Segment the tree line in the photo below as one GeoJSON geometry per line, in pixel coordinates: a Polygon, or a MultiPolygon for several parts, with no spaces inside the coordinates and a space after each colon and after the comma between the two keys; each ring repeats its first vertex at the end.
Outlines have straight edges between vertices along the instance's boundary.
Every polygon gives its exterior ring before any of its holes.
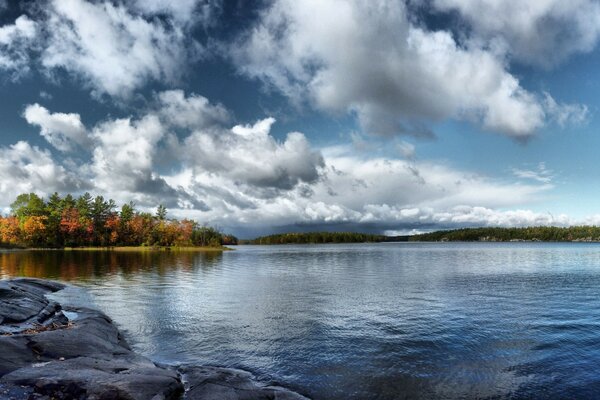
{"type": "Polygon", "coordinates": [[[386,236],[351,232],[309,232],[307,233],[285,233],[259,237],[254,239],[241,242],[241,244],[257,244],[264,245],[287,244],[308,244],[331,243],[350,243],[379,242],[386,241],[386,236]]]}
{"type": "Polygon", "coordinates": [[[12,204],[10,215],[4,217],[0,216],[0,244],[5,246],[61,248],[66,247],[105,246],[198,246],[217,247],[222,245],[238,243],[233,235],[225,235],[212,227],[200,225],[194,221],[186,219],[180,220],[167,218],[167,210],[163,205],[159,205],[154,214],[137,210],[133,202],[125,204],[118,210],[115,202],[102,196],[92,197],[88,192],[76,198],[71,193],[63,197],[54,192],[46,201],[34,193],[20,194],[12,204]]]}
{"type": "Polygon", "coordinates": [[[543,226],[538,226],[534,227],[512,228],[491,227],[481,228],[468,228],[444,231],[438,231],[410,236],[410,241],[517,241],[521,240],[534,241],[555,241],[559,242],[578,241],[600,241],[600,226],[577,226],[565,227],[543,226]]]}

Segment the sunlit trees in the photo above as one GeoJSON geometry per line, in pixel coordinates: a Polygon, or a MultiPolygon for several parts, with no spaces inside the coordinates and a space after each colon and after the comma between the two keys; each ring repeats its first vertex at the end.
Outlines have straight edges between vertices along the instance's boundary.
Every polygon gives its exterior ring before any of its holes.
{"type": "Polygon", "coordinates": [[[15,246],[21,242],[21,230],[19,224],[19,220],[14,216],[10,216],[2,219],[0,216],[0,242],[6,244],[15,246]]]}
{"type": "Polygon", "coordinates": [[[32,215],[32,216],[25,218],[22,224],[22,234],[26,244],[30,246],[43,246],[47,243],[46,238],[46,226],[47,216],[42,216],[32,215]]]}
{"type": "Polygon", "coordinates": [[[236,244],[238,239],[230,235],[225,236],[212,227],[200,226],[195,222],[190,220],[167,219],[167,209],[162,205],[158,206],[155,214],[136,210],[134,202],[126,203],[117,211],[115,201],[99,196],[93,197],[88,192],[76,198],[69,194],[63,197],[56,193],[50,195],[47,201],[33,193],[19,195],[11,206],[11,215],[4,217],[0,216],[0,244],[13,246],[42,247],[89,246],[219,246],[223,243],[236,244]]]}

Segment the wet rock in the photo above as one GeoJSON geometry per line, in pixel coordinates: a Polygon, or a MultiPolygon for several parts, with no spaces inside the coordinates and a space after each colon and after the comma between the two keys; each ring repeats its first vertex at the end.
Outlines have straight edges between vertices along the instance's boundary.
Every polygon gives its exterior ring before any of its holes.
{"type": "Polygon", "coordinates": [[[274,399],[281,400],[307,400],[307,398],[301,395],[281,387],[268,385],[257,381],[253,375],[246,371],[226,368],[212,367],[201,367],[187,366],[179,369],[186,382],[186,393],[185,398],[191,400],[270,400],[274,399]]]}
{"type": "Polygon", "coordinates": [[[133,352],[110,318],[98,310],[80,307],[66,307],[47,299],[44,295],[63,289],[64,285],[54,282],[32,279],[0,280],[0,397],[18,400],[84,399],[97,400],[161,400],[182,399],[197,400],[245,400],[256,399],[305,400],[305,397],[278,386],[258,382],[250,372],[224,368],[195,366],[181,367],[178,371],[164,366],[157,365],[148,359],[133,352]],[[186,382],[186,392],[182,381],[182,375],[186,382]]]}
{"type": "Polygon", "coordinates": [[[182,387],[178,374],[174,371],[158,367],[143,357],[133,356],[108,359],[85,357],[74,358],[63,361],[53,361],[39,365],[34,365],[18,369],[4,376],[2,382],[16,386],[34,387],[35,393],[53,398],[76,399],[133,399],[137,400],[156,399],[175,399],[183,392],[182,387]]]}
{"type": "Polygon", "coordinates": [[[177,372],[166,368],[159,367],[146,358],[134,353],[109,317],[97,310],[73,307],[65,308],[66,313],[76,313],[77,321],[69,321],[58,303],[46,299],[45,294],[62,289],[64,285],[40,280],[21,279],[0,282],[0,310],[3,320],[0,326],[0,394],[4,391],[8,398],[21,399],[110,399],[147,400],[174,399],[179,398],[184,389],[177,372]]]}

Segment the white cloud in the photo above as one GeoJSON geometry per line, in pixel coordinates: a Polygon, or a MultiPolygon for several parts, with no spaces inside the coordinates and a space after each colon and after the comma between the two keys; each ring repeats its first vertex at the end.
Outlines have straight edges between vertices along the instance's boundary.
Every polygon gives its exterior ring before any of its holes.
{"type": "Polygon", "coordinates": [[[79,114],[69,113],[51,113],[45,108],[36,103],[32,105],[28,105],[25,110],[23,115],[29,124],[40,126],[40,133],[49,143],[60,151],[67,152],[74,150],[76,144],[85,150],[91,143],[90,139],[83,124],[82,123],[79,114]]]}
{"type": "MultiPolygon", "coordinates": [[[[527,206],[542,200],[553,188],[551,171],[542,163],[536,169],[512,171],[520,180],[487,177],[441,164],[409,158],[370,155],[357,150],[351,145],[315,149],[303,134],[291,131],[283,140],[277,140],[271,133],[275,119],[267,118],[252,124],[228,127],[228,111],[198,95],[185,96],[182,91],[158,92],[154,105],[136,117],[106,120],[88,129],[81,127],[77,114],[52,113],[38,105],[30,106],[25,114],[46,130],[51,142],[68,128],[79,127],[77,132],[88,132],[92,157],[90,161],[75,159],[56,164],[49,152],[21,142],[9,148],[0,148],[0,177],[7,192],[6,202],[19,192],[38,189],[65,191],[91,190],[121,202],[133,200],[140,206],[150,209],[160,203],[166,204],[173,216],[188,217],[237,231],[304,225],[318,228],[330,224],[356,229],[396,230],[485,225],[496,226],[567,223],[571,220],[526,210],[527,206]],[[170,151],[177,157],[169,157],[164,156],[170,151]],[[92,186],[83,188],[83,180],[92,186]],[[181,138],[174,135],[176,129],[181,138]]],[[[410,145],[400,142],[400,150],[411,151],[410,145]]]]}
{"type": "Polygon", "coordinates": [[[100,190],[109,191],[116,189],[134,192],[139,191],[146,192],[140,185],[152,181],[153,174],[154,158],[158,142],[163,138],[164,130],[157,116],[148,115],[137,122],[130,119],[119,119],[105,122],[94,128],[92,135],[95,145],[93,152],[93,161],[91,166],[94,183],[100,190]]]}
{"type": "Polygon", "coordinates": [[[53,160],[49,151],[40,149],[20,140],[16,144],[6,147],[0,147],[0,191],[2,195],[2,206],[7,207],[19,193],[36,192],[40,194],[46,194],[54,191],[67,192],[77,192],[88,187],[75,171],[70,171],[53,160]]]}
{"type": "Polygon", "coordinates": [[[175,24],[166,24],[157,19],[147,20],[143,16],[132,14],[124,5],[115,5],[109,1],[93,3],[82,0],[52,0],[48,5],[44,22],[44,31],[47,36],[41,56],[42,66],[50,71],[61,69],[78,76],[98,95],[106,94],[119,97],[127,97],[135,90],[151,80],[174,82],[180,77],[186,58],[197,49],[195,44],[186,42],[186,36],[181,27],[175,24]]]}
{"type": "Polygon", "coordinates": [[[279,190],[288,190],[303,182],[311,183],[319,179],[319,168],[323,163],[321,155],[313,150],[303,134],[296,132],[289,133],[283,142],[276,141],[270,134],[270,129],[275,120],[270,117],[250,125],[237,125],[230,130],[210,131],[195,131],[183,142],[189,165],[198,173],[211,173],[226,177],[244,186],[249,186],[265,195],[277,195],[279,190]]]}
{"type": "Polygon", "coordinates": [[[569,124],[574,125],[581,125],[588,121],[588,107],[580,104],[568,104],[558,103],[547,93],[545,93],[545,107],[550,118],[554,120],[559,126],[564,127],[569,124]]]}
{"type": "Polygon", "coordinates": [[[362,126],[367,132],[384,135],[403,132],[418,135],[430,135],[426,122],[451,118],[473,121],[488,130],[500,132],[515,138],[527,138],[547,122],[547,108],[542,98],[522,87],[518,79],[508,71],[506,59],[474,41],[459,45],[447,31],[428,31],[409,22],[404,2],[383,0],[371,2],[349,1],[305,1],[279,0],[272,3],[262,14],[259,22],[238,42],[231,47],[231,54],[240,71],[250,77],[260,79],[276,88],[297,103],[306,98],[319,109],[336,112],[345,111],[356,114],[362,126]]]}
{"type": "Polygon", "coordinates": [[[5,25],[0,27],[0,69],[9,71],[16,78],[28,72],[30,68],[29,64],[31,47],[35,47],[35,40],[37,36],[37,24],[24,14],[16,19],[14,23],[5,25]]]}
{"type": "Polygon", "coordinates": [[[550,183],[553,179],[553,172],[547,168],[545,163],[542,162],[538,164],[537,169],[524,169],[514,168],[512,171],[515,176],[522,179],[529,179],[540,182],[545,183],[550,183]]]}
{"type": "Polygon", "coordinates": [[[591,51],[596,45],[600,36],[600,4],[593,0],[575,0],[571,1],[551,0],[521,1],[501,0],[434,0],[432,4],[438,9],[443,11],[456,10],[470,24],[477,38],[485,41],[525,63],[550,67],[572,55],[591,51]]]}
{"type": "Polygon", "coordinates": [[[198,129],[205,129],[222,125],[228,123],[231,117],[227,109],[220,104],[212,105],[207,98],[192,93],[188,98],[182,90],[170,90],[162,92],[157,95],[158,101],[159,111],[163,119],[175,126],[183,128],[198,129]]]}

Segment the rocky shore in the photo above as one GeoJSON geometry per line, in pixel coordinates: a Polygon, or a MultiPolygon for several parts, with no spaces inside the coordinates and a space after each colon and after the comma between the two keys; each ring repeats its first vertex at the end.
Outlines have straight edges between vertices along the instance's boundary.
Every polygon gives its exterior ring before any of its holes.
{"type": "Polygon", "coordinates": [[[56,282],[34,279],[0,280],[0,399],[73,399],[122,400],[219,399],[263,399],[298,400],[307,398],[278,386],[272,386],[255,380],[251,372],[207,366],[187,366],[171,367],[158,365],[131,350],[123,336],[108,316],[97,310],[81,307],[63,307],[55,301],[47,299],[46,294],[64,289],[64,285],[56,282]]]}

